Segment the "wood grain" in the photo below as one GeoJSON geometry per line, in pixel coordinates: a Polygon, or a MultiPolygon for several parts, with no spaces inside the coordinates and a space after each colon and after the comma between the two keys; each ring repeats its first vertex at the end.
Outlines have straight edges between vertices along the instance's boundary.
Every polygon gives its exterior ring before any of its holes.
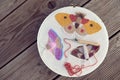
{"type": "Polygon", "coordinates": [[[7,16],[17,8],[25,2],[27,1],[25,0],[0,0],[0,22],[7,16]]]}
{"type": "Polygon", "coordinates": [[[89,9],[95,13],[102,19],[105,24],[108,31],[109,36],[111,36],[119,30],[120,30],[120,0],[92,0],[90,3],[85,6],[85,8],[89,9]]]}
{"type": "Polygon", "coordinates": [[[37,46],[35,43],[34,45],[33,45],[19,56],[7,65],[1,70],[0,71],[0,80],[50,80],[57,75],[58,74],[56,74],[47,68],[44,64],[40,58],[38,53],[37,46]]]}
{"type": "MultiPolygon", "coordinates": [[[[87,0],[76,0],[78,1],[72,0],[57,0],[56,5],[57,6],[50,9],[47,7],[49,2],[48,0],[29,0],[26,2],[20,7],[7,17],[0,23],[0,68],[2,68],[0,71],[0,80],[46,80],[50,80],[56,76],[58,76],[50,70],[44,65],[39,56],[36,48],[36,38],[39,27],[42,22],[47,15],[53,11],[61,7],[66,6],[72,3],[80,3],[80,5],[84,4],[87,0]],[[16,57],[13,61],[12,59],[15,57],[16,57]],[[31,44],[35,43],[34,45],[31,44]],[[27,47],[32,46],[29,48],[27,47]],[[27,50],[24,52],[22,51],[27,50]],[[10,62],[11,59],[12,61],[10,62]]],[[[60,80],[96,80],[100,79],[105,80],[114,80],[112,79],[118,80],[120,75],[120,70],[119,68],[120,66],[118,62],[120,61],[120,54],[119,56],[120,50],[120,44],[119,46],[120,40],[120,33],[115,36],[115,37],[111,39],[109,51],[105,60],[99,68],[90,74],[87,75],[80,78],[69,78],[61,77],[57,79],[60,80]]],[[[120,30],[120,20],[119,16],[120,13],[119,0],[103,0],[101,1],[97,0],[93,0],[89,3],[85,7],[91,10],[101,17],[107,27],[108,32],[110,37],[112,35],[119,30],[120,30]]]]}
{"type": "MultiPolygon", "coordinates": [[[[0,23],[0,68],[1,68],[5,65],[11,60],[18,55],[24,50],[27,48],[36,41],[37,35],[37,34],[39,27],[43,21],[46,16],[53,11],[61,7],[68,5],[73,2],[75,1],[73,0],[57,0],[56,3],[56,7],[52,9],[50,9],[47,7],[49,2],[48,0],[29,0],[26,2],[20,7],[16,10],[10,15],[6,18],[0,23]]],[[[89,0],[77,0],[80,5],[84,4],[84,3],[89,0]]]]}
{"type": "Polygon", "coordinates": [[[120,32],[110,40],[109,50],[107,55],[104,61],[96,70],[89,74],[78,78],[70,78],[64,77],[60,77],[56,80],[119,80],[120,78],[120,68],[119,70],[120,66],[120,63],[119,65],[120,59],[120,53],[119,55],[120,51],[120,32]]]}

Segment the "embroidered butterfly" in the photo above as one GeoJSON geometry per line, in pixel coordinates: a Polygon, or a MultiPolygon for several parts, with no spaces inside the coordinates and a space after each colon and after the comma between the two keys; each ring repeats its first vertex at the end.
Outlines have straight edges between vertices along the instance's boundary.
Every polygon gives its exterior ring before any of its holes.
{"type": "Polygon", "coordinates": [[[55,18],[57,21],[64,29],[67,33],[72,33],[76,31],[79,35],[82,35],[93,34],[101,30],[101,26],[96,22],[85,18],[85,15],[81,13],[76,13],[75,15],[73,14],[63,13],[59,13],[55,15],[55,18]]]}
{"type": "MultiPolygon", "coordinates": [[[[83,46],[78,46],[78,47],[72,50],[71,54],[76,57],[80,59],[85,59],[84,51],[85,53],[85,51],[83,46]]],[[[94,53],[95,55],[98,51],[100,47],[98,44],[98,46],[87,44],[89,45],[86,45],[88,53],[88,57],[90,58],[90,57],[94,56],[94,53]]]]}
{"type": "Polygon", "coordinates": [[[57,60],[61,60],[62,58],[63,52],[62,48],[63,50],[63,45],[62,45],[60,37],[58,36],[56,32],[52,29],[51,28],[48,32],[48,37],[49,35],[48,41],[46,45],[46,47],[49,51],[53,53],[53,54],[57,60]]]}

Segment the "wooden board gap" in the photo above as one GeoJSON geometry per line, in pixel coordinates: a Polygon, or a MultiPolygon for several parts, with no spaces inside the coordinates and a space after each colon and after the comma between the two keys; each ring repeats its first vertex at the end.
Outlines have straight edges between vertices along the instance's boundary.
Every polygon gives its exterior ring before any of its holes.
{"type": "Polygon", "coordinates": [[[109,37],[109,41],[111,39],[120,32],[120,30],[118,31],[111,36],[109,37]]]}
{"type": "Polygon", "coordinates": [[[30,47],[36,43],[37,41],[38,40],[35,41],[23,50],[10,60],[5,64],[2,66],[0,68],[1,69],[11,62],[12,61],[21,54],[25,51],[30,47]]]}
{"type": "Polygon", "coordinates": [[[92,0],[89,0],[82,5],[80,6],[83,7],[91,1],[92,0]]]}
{"type": "Polygon", "coordinates": [[[0,22],[1,22],[6,18],[17,9],[24,4],[27,0],[24,1],[18,6],[5,16],[1,19],[0,18],[0,22]]]}
{"type": "Polygon", "coordinates": [[[58,78],[62,75],[58,75],[51,80],[54,80],[58,79],[58,78]]]}

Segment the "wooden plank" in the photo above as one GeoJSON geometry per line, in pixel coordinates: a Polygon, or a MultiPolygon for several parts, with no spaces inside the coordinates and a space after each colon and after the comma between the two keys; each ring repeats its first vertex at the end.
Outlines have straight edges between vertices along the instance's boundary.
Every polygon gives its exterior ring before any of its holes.
{"type": "Polygon", "coordinates": [[[89,9],[95,13],[102,19],[105,24],[108,31],[109,36],[111,36],[119,30],[120,30],[120,0],[92,0],[90,3],[85,6],[85,8],[89,9]]]}
{"type": "Polygon", "coordinates": [[[89,74],[78,78],[72,78],[62,77],[62,76],[57,79],[58,80],[119,80],[120,78],[120,63],[119,65],[120,59],[120,32],[110,40],[110,44],[108,53],[104,61],[96,70],[89,74]]]}
{"type": "MultiPolygon", "coordinates": [[[[73,0],[58,0],[55,2],[56,6],[51,9],[50,9],[47,7],[49,2],[49,0],[29,0],[26,2],[20,7],[16,10],[9,16],[3,20],[0,24],[0,68],[1,68],[5,65],[11,60],[19,54],[33,43],[36,41],[37,35],[38,30],[40,25],[46,16],[53,11],[57,9],[66,5],[68,5],[73,2],[75,1],[73,0]]],[[[89,0],[77,0],[80,5],[84,4],[84,3],[89,0]]]]}
{"type": "Polygon", "coordinates": [[[34,45],[33,45],[19,56],[7,65],[2,69],[0,71],[0,80],[50,80],[57,75],[58,74],[56,74],[47,68],[44,64],[40,58],[38,53],[37,46],[35,43],[34,45]]]}
{"type": "Polygon", "coordinates": [[[0,22],[7,16],[17,8],[25,2],[27,1],[25,0],[0,0],[0,22]]]}

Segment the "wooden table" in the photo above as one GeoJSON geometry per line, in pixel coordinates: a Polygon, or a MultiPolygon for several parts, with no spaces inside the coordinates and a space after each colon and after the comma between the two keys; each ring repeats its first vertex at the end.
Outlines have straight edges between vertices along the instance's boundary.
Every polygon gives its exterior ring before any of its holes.
{"type": "Polygon", "coordinates": [[[120,0],[50,0],[0,0],[0,80],[120,80],[120,0]],[[79,6],[89,9],[95,13],[102,19],[106,26],[109,36],[110,43],[109,44],[109,50],[106,57],[104,61],[96,70],[89,74],[85,76],[78,78],[69,78],[61,76],[53,72],[45,66],[46,65],[42,62],[37,49],[36,40],[38,30],[41,24],[46,17],[48,15],[53,11],[57,9],[66,6],[68,6],[73,3],[74,4],[79,4],[79,6]]]}

